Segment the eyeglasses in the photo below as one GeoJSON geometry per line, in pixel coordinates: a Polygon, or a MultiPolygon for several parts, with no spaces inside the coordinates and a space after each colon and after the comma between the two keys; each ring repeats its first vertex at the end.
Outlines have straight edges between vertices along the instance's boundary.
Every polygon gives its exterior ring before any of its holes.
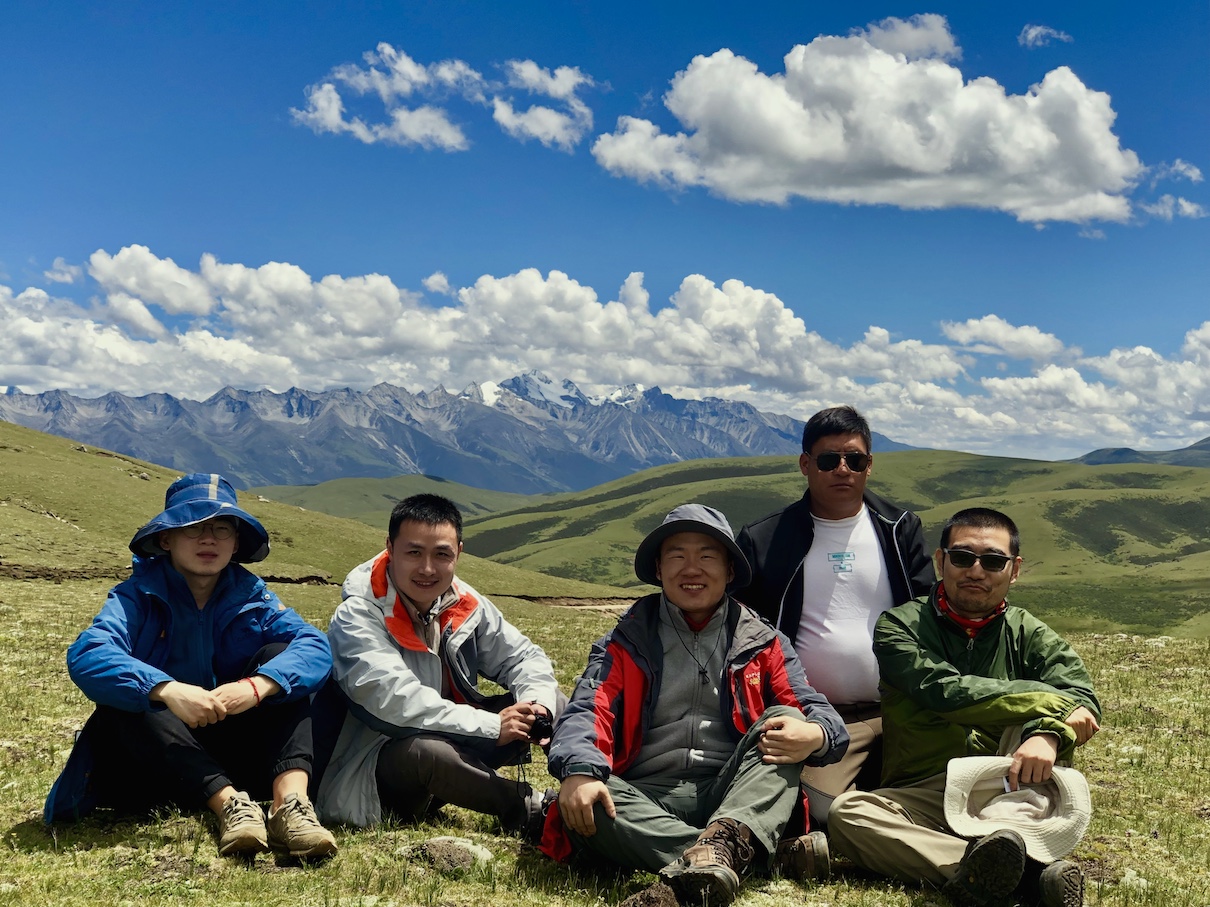
{"type": "Polygon", "coordinates": [[[824,452],[815,457],[807,452],[806,456],[814,461],[818,469],[824,472],[835,471],[840,465],[842,458],[851,472],[864,472],[869,465],[870,455],[862,452],[824,452]]]}
{"type": "Polygon", "coordinates": [[[945,548],[944,552],[954,566],[960,569],[972,568],[977,560],[987,573],[1001,573],[1009,563],[1015,559],[1011,556],[989,553],[977,555],[973,552],[965,549],[945,548]]]}
{"type": "Polygon", "coordinates": [[[202,537],[208,530],[215,540],[224,541],[233,537],[236,533],[236,528],[233,524],[226,522],[201,522],[182,527],[180,531],[188,538],[195,539],[202,537]]]}

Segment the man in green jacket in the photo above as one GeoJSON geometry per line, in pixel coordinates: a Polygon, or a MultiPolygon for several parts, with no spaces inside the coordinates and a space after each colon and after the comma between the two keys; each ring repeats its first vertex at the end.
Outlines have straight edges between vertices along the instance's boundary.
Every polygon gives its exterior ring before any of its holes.
{"type": "Polygon", "coordinates": [[[945,525],[934,559],[941,580],[929,595],[884,612],[876,626],[873,645],[880,669],[885,742],[882,788],[870,793],[851,791],[836,799],[828,816],[832,845],[862,867],[903,880],[937,885],[959,907],[981,907],[1017,901],[1055,907],[1076,907],[1083,903],[1083,875],[1077,864],[1062,859],[1044,866],[1027,858],[1023,839],[1014,831],[1001,829],[971,843],[951,831],[943,807],[947,763],[955,756],[1012,755],[1005,781],[1006,790],[1049,782],[1055,764],[1069,762],[1075,748],[1087,742],[1099,729],[1100,709],[1082,660],[1060,636],[1025,610],[1008,604],[1006,595],[1020,573],[1019,532],[1007,515],[983,507],[959,511],[945,525]]]}

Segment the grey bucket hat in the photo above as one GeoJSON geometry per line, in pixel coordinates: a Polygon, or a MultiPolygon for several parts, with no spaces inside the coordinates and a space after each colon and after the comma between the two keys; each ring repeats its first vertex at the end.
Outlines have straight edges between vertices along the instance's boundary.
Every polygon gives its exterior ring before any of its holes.
{"type": "Polygon", "coordinates": [[[220,516],[236,518],[238,528],[238,546],[231,560],[240,564],[262,561],[269,554],[269,538],[267,532],[259,521],[237,505],[236,491],[222,475],[195,473],[181,477],[170,485],[165,496],[165,509],[136,532],[129,545],[131,552],[142,557],[152,557],[165,554],[158,542],[158,536],[161,531],[181,528],[220,516]]]}
{"type": "Polygon", "coordinates": [[[731,557],[735,575],[727,590],[746,587],[751,580],[751,568],[745,556],[735,541],[733,532],[725,516],[719,510],[697,503],[691,503],[676,507],[665,517],[661,525],[648,534],[638,547],[635,557],[635,573],[641,581],[654,585],[660,585],[656,570],[663,541],[674,534],[684,532],[695,532],[707,534],[724,545],[731,557]]]}

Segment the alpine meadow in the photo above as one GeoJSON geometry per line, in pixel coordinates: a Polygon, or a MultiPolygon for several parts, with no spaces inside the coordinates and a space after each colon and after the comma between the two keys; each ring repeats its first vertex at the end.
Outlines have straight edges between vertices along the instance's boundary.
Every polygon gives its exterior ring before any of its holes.
{"type": "MultiPolygon", "coordinates": [[[[8,857],[0,867],[0,892],[10,905],[412,905],[538,904],[571,907],[617,903],[653,881],[649,874],[614,875],[576,864],[557,865],[493,827],[490,819],[449,807],[423,825],[388,824],[373,830],[338,829],[339,855],[323,866],[295,866],[262,856],[247,864],[218,857],[211,818],[176,811],[143,822],[95,816],[75,826],[45,827],[42,802],[91,706],[66,676],[63,653],[130,562],[126,542],[146,515],[155,511],[174,471],[0,422],[0,694],[9,706],[0,717],[0,825],[8,857]],[[491,859],[463,869],[433,861],[423,844],[442,834],[467,838],[491,852],[491,859]]],[[[1093,467],[914,450],[877,456],[875,488],[920,510],[932,545],[941,520],[959,506],[985,502],[1014,513],[1021,524],[1027,568],[1014,597],[1066,632],[1088,665],[1105,709],[1104,729],[1079,756],[1095,797],[1092,827],[1074,855],[1089,876],[1089,905],[1204,907],[1210,899],[1210,703],[1204,693],[1210,680],[1210,538],[1204,521],[1210,476],[1201,470],[1153,466],[1093,467]]],[[[462,573],[551,655],[561,687],[570,691],[591,644],[638,593],[626,562],[638,538],[673,504],[697,499],[724,509],[736,524],[798,496],[802,476],[781,458],[695,462],[656,469],[575,495],[489,500],[508,512],[482,511],[468,530],[462,573]]],[[[368,522],[340,518],[245,491],[240,502],[270,529],[273,551],[261,570],[284,601],[322,628],[334,609],[344,571],[382,547],[384,517],[370,503],[405,493],[415,477],[342,494],[368,522]]],[[[942,903],[939,894],[865,876],[842,865],[827,884],[757,879],[741,894],[740,907],[783,904],[915,907],[942,903]]],[[[538,749],[524,773],[535,785],[551,784],[538,749]]],[[[324,498],[319,489],[295,489],[303,500],[324,498]]],[[[477,489],[443,487],[456,498],[477,489]]]]}

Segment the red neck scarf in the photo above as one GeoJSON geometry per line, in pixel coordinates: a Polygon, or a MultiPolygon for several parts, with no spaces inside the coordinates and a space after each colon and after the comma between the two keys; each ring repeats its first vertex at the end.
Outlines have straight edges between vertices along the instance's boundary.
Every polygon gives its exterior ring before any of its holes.
{"type": "Polygon", "coordinates": [[[980,630],[1004,613],[1007,607],[1007,600],[1003,600],[991,613],[981,618],[969,618],[961,615],[954,611],[948,600],[943,583],[938,585],[936,597],[936,603],[938,611],[962,629],[970,639],[975,638],[980,630]]]}

